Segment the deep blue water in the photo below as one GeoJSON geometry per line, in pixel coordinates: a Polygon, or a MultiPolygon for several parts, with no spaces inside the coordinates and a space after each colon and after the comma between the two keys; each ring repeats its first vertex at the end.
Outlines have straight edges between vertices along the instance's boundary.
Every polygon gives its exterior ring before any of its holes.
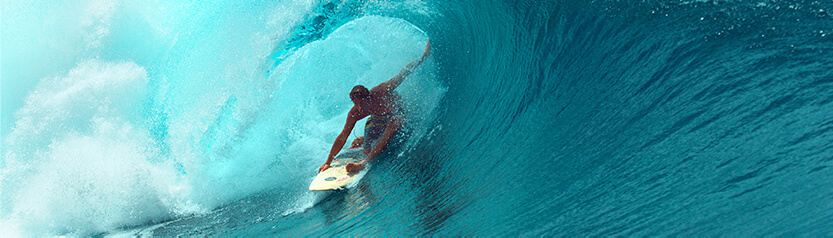
{"type": "Polygon", "coordinates": [[[165,2],[99,1],[2,2],[2,162],[0,166],[0,233],[5,235],[120,234],[177,235],[481,235],[636,236],[654,235],[713,236],[833,235],[833,31],[833,1],[346,1],[165,2]],[[306,190],[342,126],[350,103],[347,94],[354,84],[375,84],[389,78],[420,53],[418,34],[406,30],[399,42],[378,35],[399,34],[399,19],[415,25],[431,38],[432,55],[399,89],[409,105],[411,120],[403,133],[407,135],[377,160],[355,188],[323,193],[306,190]],[[341,30],[360,19],[370,19],[368,28],[341,30]],[[364,51],[357,50],[353,42],[363,42],[364,51]]]}

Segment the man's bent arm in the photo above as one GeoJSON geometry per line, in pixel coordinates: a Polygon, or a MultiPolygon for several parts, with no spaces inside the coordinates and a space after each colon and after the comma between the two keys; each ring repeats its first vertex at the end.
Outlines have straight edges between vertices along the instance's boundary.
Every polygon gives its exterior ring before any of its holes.
{"type": "Polygon", "coordinates": [[[371,151],[370,151],[367,156],[366,163],[373,159],[386,149],[389,143],[393,136],[397,133],[401,126],[401,119],[397,117],[393,119],[387,123],[386,128],[382,136],[371,151]]]}

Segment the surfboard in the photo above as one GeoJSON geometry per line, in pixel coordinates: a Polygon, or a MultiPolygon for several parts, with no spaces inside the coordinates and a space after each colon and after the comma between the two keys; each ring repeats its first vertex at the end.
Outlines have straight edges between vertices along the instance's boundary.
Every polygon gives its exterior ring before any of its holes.
{"type": "Polygon", "coordinates": [[[347,163],[356,163],[361,161],[365,158],[365,154],[363,152],[361,148],[356,149],[348,149],[343,151],[332,160],[331,167],[320,173],[314,178],[309,187],[309,191],[321,191],[341,189],[354,182],[357,182],[360,175],[363,171],[355,173],[348,173],[345,168],[347,163]]]}

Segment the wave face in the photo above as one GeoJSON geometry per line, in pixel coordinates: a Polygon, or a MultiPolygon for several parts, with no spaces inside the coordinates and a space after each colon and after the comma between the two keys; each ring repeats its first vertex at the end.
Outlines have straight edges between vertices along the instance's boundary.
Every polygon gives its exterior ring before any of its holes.
{"type": "Polygon", "coordinates": [[[4,2],[2,28],[2,162],[0,168],[0,225],[3,234],[36,235],[142,234],[147,235],[578,235],[585,236],[706,235],[833,235],[833,184],[833,103],[833,4],[823,1],[530,1],[501,2],[453,1],[318,1],[287,0],[263,2],[99,1],[4,2]],[[416,35],[400,42],[371,38],[398,30],[380,30],[404,20],[422,29],[431,38],[432,55],[400,88],[413,120],[405,127],[404,136],[374,163],[359,184],[349,190],[323,193],[305,191],[343,124],[350,103],[347,93],[354,84],[376,84],[392,76],[421,52],[416,35]],[[357,49],[341,35],[396,48],[377,56],[357,49]],[[343,27],[358,19],[372,19],[366,28],[344,33],[343,27]]]}

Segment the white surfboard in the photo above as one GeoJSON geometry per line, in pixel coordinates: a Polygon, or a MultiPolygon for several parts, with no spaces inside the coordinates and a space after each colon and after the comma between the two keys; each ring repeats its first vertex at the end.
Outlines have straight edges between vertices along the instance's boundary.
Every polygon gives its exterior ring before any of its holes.
{"type": "Polygon", "coordinates": [[[310,185],[308,190],[315,191],[321,191],[339,189],[344,188],[358,179],[361,172],[352,173],[348,173],[345,168],[347,163],[356,163],[362,161],[365,157],[361,147],[357,149],[350,149],[342,151],[331,163],[331,167],[317,175],[310,185]]]}

